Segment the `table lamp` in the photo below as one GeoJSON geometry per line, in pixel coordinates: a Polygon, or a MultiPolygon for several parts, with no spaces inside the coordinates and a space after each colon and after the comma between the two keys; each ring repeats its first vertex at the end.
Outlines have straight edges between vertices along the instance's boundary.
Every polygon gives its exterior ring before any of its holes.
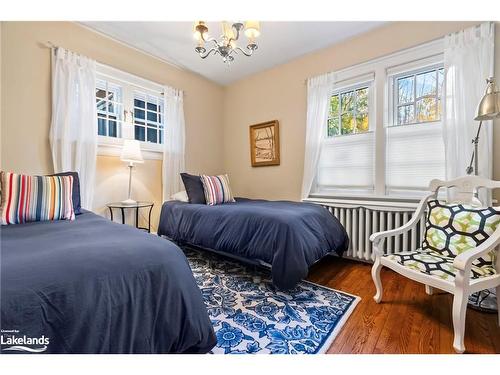
{"type": "Polygon", "coordinates": [[[124,141],[121,156],[121,160],[129,163],[129,173],[128,194],[128,198],[121,203],[133,205],[137,203],[135,200],[131,199],[132,177],[132,168],[134,167],[134,163],[142,163],[144,162],[141,151],[139,141],[126,139],[124,141]]]}

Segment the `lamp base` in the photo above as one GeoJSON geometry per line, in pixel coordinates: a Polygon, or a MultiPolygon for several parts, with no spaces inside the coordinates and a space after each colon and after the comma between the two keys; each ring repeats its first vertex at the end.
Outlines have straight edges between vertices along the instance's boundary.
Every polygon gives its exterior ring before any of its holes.
{"type": "Polygon", "coordinates": [[[129,198],[130,199],[128,199],[121,201],[122,204],[129,205],[134,205],[138,202],[134,200],[129,198]]]}
{"type": "Polygon", "coordinates": [[[496,298],[500,298],[495,293],[494,289],[487,289],[475,293],[469,296],[468,305],[472,308],[479,311],[495,313],[498,311],[496,298]]]}

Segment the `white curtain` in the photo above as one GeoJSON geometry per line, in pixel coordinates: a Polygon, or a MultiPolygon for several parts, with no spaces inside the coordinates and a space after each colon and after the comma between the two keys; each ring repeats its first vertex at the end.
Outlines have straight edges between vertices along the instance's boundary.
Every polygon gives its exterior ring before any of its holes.
{"type": "Polygon", "coordinates": [[[49,137],[52,154],[54,172],[75,171],[79,173],[81,202],[82,207],[91,210],[92,206],[95,178],[95,173],[97,146],[97,113],[95,101],[96,66],[95,61],[59,47],[53,50],[52,61],[52,119],[49,137]]]}
{"type": "MultiPolygon", "coordinates": [[[[446,35],[444,43],[444,64],[446,77],[445,90],[445,102],[443,118],[443,131],[445,144],[446,162],[446,178],[450,179],[465,175],[466,168],[469,164],[473,146],[471,141],[475,136],[479,123],[475,119],[477,106],[485,91],[487,78],[493,76],[494,42],[494,23],[484,23],[479,26],[466,29],[457,33],[446,35]]],[[[488,178],[492,177],[492,127],[491,121],[485,121],[483,125],[480,138],[478,159],[479,163],[478,175],[488,178]]]]}
{"type": "Polygon", "coordinates": [[[183,92],[170,87],[165,87],[164,99],[165,101],[165,124],[164,147],[162,172],[163,192],[163,201],[170,200],[172,195],[184,189],[181,180],[180,173],[184,172],[185,164],[185,125],[183,103],[183,92]]]}
{"type": "Polygon", "coordinates": [[[330,73],[308,79],[307,84],[307,109],[306,132],[305,151],[303,177],[301,194],[301,198],[304,199],[308,197],[312,189],[317,172],[318,162],[321,151],[321,142],[326,130],[328,117],[330,97],[334,83],[334,77],[333,73],[330,73]]]}

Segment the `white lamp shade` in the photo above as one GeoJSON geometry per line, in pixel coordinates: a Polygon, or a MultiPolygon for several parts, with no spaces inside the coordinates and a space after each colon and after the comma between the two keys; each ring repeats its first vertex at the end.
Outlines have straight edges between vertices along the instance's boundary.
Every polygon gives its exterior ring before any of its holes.
{"type": "Polygon", "coordinates": [[[121,160],[126,162],[135,163],[143,163],[144,161],[140,147],[139,141],[126,139],[124,141],[121,156],[121,160]]]}
{"type": "Polygon", "coordinates": [[[259,21],[246,21],[245,24],[245,34],[248,38],[253,39],[257,38],[260,34],[260,25],[259,21]]]}

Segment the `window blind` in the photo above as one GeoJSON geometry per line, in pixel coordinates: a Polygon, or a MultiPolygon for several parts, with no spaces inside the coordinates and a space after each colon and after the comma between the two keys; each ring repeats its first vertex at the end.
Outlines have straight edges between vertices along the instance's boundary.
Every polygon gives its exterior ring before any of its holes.
{"type": "Polygon", "coordinates": [[[445,156],[441,122],[430,122],[407,125],[391,126],[386,128],[386,194],[403,195],[419,195],[415,192],[426,190],[431,180],[436,178],[445,179],[445,156]]]}
{"type": "Polygon", "coordinates": [[[322,148],[320,155],[318,171],[316,183],[318,193],[334,190],[340,190],[356,192],[373,192],[374,186],[374,132],[368,132],[351,135],[340,136],[326,139],[323,141],[322,148]]]}

